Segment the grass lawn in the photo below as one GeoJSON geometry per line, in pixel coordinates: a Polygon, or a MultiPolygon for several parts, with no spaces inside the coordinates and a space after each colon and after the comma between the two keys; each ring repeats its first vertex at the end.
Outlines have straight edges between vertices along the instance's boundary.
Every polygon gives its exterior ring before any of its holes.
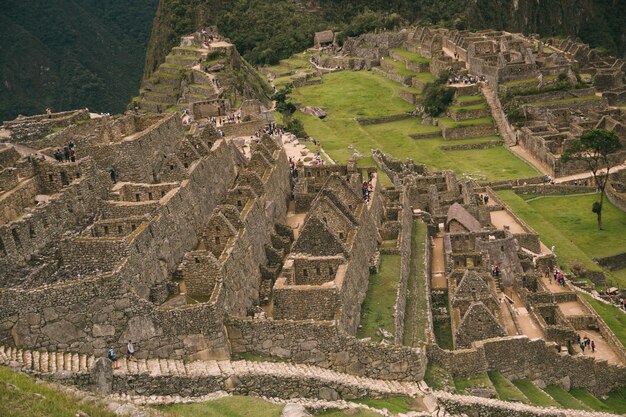
{"type": "Polygon", "coordinates": [[[423,221],[419,220],[414,223],[411,236],[411,255],[409,276],[407,286],[408,291],[407,296],[403,343],[410,346],[415,346],[428,341],[426,335],[428,316],[428,306],[425,300],[428,296],[427,291],[426,278],[424,268],[424,248],[427,229],[426,225],[423,221]]]}
{"type": "Polygon", "coordinates": [[[603,400],[604,404],[612,410],[617,413],[622,413],[622,414],[626,413],[626,387],[622,387],[622,388],[612,391],[608,394],[608,398],[605,400],[603,400]]]}
{"type": "Polygon", "coordinates": [[[417,75],[417,72],[407,69],[405,63],[400,61],[396,61],[390,58],[383,58],[383,61],[388,64],[391,64],[393,68],[392,71],[394,73],[404,77],[412,77],[417,75]]]}
{"type": "Polygon", "coordinates": [[[596,411],[609,412],[615,411],[618,412],[620,411],[614,410],[609,406],[589,392],[585,389],[578,388],[573,388],[569,392],[572,396],[580,401],[587,406],[596,411]]]}
{"type": "Polygon", "coordinates": [[[549,101],[528,103],[528,105],[533,106],[546,106],[559,104],[574,103],[579,102],[592,101],[601,100],[601,97],[599,97],[594,95],[594,96],[575,97],[571,98],[555,100],[549,101]]]}
{"type": "Polygon", "coordinates": [[[433,329],[436,339],[437,345],[443,349],[453,350],[453,343],[451,323],[449,319],[446,321],[433,321],[433,329]]]}
{"type": "Polygon", "coordinates": [[[505,378],[497,371],[489,371],[488,374],[489,378],[496,390],[500,399],[505,401],[509,401],[516,400],[525,403],[531,403],[521,390],[518,389],[515,385],[505,378]]]}
{"type": "MultiPolygon", "coordinates": [[[[397,91],[406,88],[375,73],[344,71],[325,75],[323,84],[296,88],[293,93],[293,100],[303,105],[323,107],[329,116],[322,119],[297,112],[295,116],[302,121],[308,134],[322,143],[324,148],[337,163],[345,163],[353,153],[350,144],[366,157],[359,162],[361,166],[374,165],[370,150],[377,148],[393,156],[401,158],[411,158],[416,162],[425,164],[432,170],[453,169],[459,174],[467,173],[495,180],[534,176],[538,174],[536,170],[511,153],[506,148],[464,151],[442,151],[439,146],[461,143],[485,142],[484,138],[445,142],[442,138],[414,140],[410,134],[438,132],[439,127],[422,125],[420,120],[416,118],[381,124],[361,126],[356,122],[356,118],[371,118],[405,113],[412,110],[413,106],[398,97],[397,91]]],[[[467,125],[493,122],[490,118],[458,123],[467,125]]]]}
{"type": "Polygon", "coordinates": [[[486,125],[493,125],[493,120],[491,116],[478,119],[473,119],[462,121],[455,121],[448,117],[444,117],[438,118],[439,124],[441,126],[450,128],[457,127],[469,126],[486,125]]]}
{"type": "Polygon", "coordinates": [[[538,406],[547,407],[553,406],[555,407],[559,407],[559,404],[531,381],[527,379],[520,379],[520,380],[511,381],[528,399],[531,403],[538,406]]]}
{"type": "Polygon", "coordinates": [[[459,103],[464,102],[481,102],[485,101],[484,97],[481,95],[477,94],[475,95],[468,95],[460,96],[456,97],[455,101],[459,103]]]}
{"type": "Polygon", "coordinates": [[[434,390],[445,390],[454,387],[454,382],[453,378],[449,372],[444,368],[436,364],[429,362],[424,376],[424,381],[434,390]]]}
{"type": "Polygon", "coordinates": [[[33,379],[24,374],[15,372],[8,367],[0,367],[0,416],[23,417],[46,417],[50,416],[61,417],[74,417],[80,412],[86,413],[92,417],[115,417],[116,413],[106,410],[105,405],[86,402],[77,397],[55,389],[47,384],[38,383],[33,379]]]}
{"type": "Polygon", "coordinates": [[[391,333],[395,333],[394,310],[400,275],[400,255],[383,254],[381,257],[381,264],[379,273],[370,275],[367,294],[361,309],[361,322],[357,333],[357,337],[362,338],[370,337],[373,341],[379,341],[383,339],[378,333],[378,328],[383,328],[391,333]]]}
{"type": "Polygon", "coordinates": [[[346,416],[355,417],[380,417],[379,413],[373,411],[362,409],[347,409],[345,410],[329,410],[321,413],[315,414],[315,416],[324,417],[342,417],[346,416]]]}
{"type": "Polygon", "coordinates": [[[398,413],[406,413],[410,411],[419,411],[419,408],[415,404],[415,399],[405,396],[396,396],[380,399],[368,399],[354,400],[354,402],[367,405],[374,408],[381,409],[386,408],[390,412],[395,414],[398,413]]]}
{"type": "Polygon", "coordinates": [[[428,59],[423,57],[419,54],[414,52],[409,51],[403,48],[393,48],[392,51],[405,58],[411,61],[421,63],[428,63],[431,61],[428,59]]]}
{"type": "Polygon", "coordinates": [[[626,315],[617,307],[603,303],[586,294],[582,293],[581,294],[589,303],[614,333],[624,346],[626,346],[626,315]]]}
{"type": "Polygon", "coordinates": [[[494,387],[488,376],[485,374],[466,378],[464,377],[454,377],[454,384],[456,391],[460,394],[468,394],[470,393],[465,391],[472,388],[489,388],[493,389],[494,387]]]}
{"type": "Polygon", "coordinates": [[[279,417],[284,406],[270,403],[255,397],[234,396],[232,397],[227,397],[216,400],[199,403],[179,404],[168,406],[159,407],[159,409],[167,412],[171,415],[177,417],[245,417],[254,415],[256,417],[279,417]]]}
{"type": "Polygon", "coordinates": [[[584,404],[569,393],[559,386],[552,385],[545,388],[545,391],[562,406],[566,408],[583,410],[592,411],[591,407],[584,404]]]}
{"type": "MultiPolygon", "coordinates": [[[[595,216],[591,211],[592,204],[597,198],[595,194],[560,196],[547,196],[526,200],[510,190],[498,191],[498,195],[526,222],[539,233],[543,242],[549,247],[556,246],[556,253],[561,267],[568,270],[570,265],[575,262],[581,263],[591,270],[600,270],[599,266],[591,258],[606,256],[626,251],[626,214],[618,209],[606,200],[603,210],[603,218],[604,230],[598,230],[595,216]]],[[[609,279],[614,279],[622,286],[626,286],[626,273],[620,271],[616,274],[605,271],[609,279]]]]}

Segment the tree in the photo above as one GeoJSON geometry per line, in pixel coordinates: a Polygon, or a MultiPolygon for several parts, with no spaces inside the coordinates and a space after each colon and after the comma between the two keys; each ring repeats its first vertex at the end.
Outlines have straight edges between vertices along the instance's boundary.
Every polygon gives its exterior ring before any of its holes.
{"type": "Polygon", "coordinates": [[[600,192],[600,199],[593,204],[592,211],[597,214],[598,229],[602,230],[602,212],[605,189],[609,179],[609,173],[612,163],[610,155],[616,152],[622,148],[622,144],[619,138],[615,132],[603,129],[593,129],[586,132],[578,139],[573,142],[571,146],[562,155],[561,159],[564,163],[570,160],[580,160],[585,161],[592,174],[597,188],[600,192]],[[606,175],[600,172],[602,168],[606,168],[606,175]]]}

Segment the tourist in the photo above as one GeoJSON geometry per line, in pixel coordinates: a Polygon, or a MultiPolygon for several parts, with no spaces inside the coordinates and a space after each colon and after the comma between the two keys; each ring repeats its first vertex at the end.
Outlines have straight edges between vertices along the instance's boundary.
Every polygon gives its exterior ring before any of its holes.
{"type": "Polygon", "coordinates": [[[114,351],[113,347],[110,347],[108,351],[108,359],[112,361],[112,363],[113,369],[117,369],[119,367],[117,359],[117,356],[114,351]]]}
{"type": "Polygon", "coordinates": [[[131,361],[135,360],[134,356],[135,352],[135,349],[133,344],[131,340],[130,339],[127,345],[128,360],[131,361]]]}
{"type": "Polygon", "coordinates": [[[63,150],[64,156],[64,158],[65,162],[69,162],[70,158],[70,151],[68,145],[64,146],[64,152],[63,150]]]}
{"type": "Polygon", "coordinates": [[[488,205],[489,197],[486,193],[483,198],[484,204],[487,205],[488,205]]]}
{"type": "Polygon", "coordinates": [[[54,156],[58,163],[63,161],[63,154],[60,149],[57,149],[54,154],[54,156]]]}
{"type": "Polygon", "coordinates": [[[52,110],[49,106],[47,109],[46,107],[46,112],[48,120],[49,119],[51,119],[52,115],[52,110]]]}
{"type": "Polygon", "coordinates": [[[592,352],[593,353],[595,353],[595,343],[592,339],[590,343],[590,344],[592,352]]]}

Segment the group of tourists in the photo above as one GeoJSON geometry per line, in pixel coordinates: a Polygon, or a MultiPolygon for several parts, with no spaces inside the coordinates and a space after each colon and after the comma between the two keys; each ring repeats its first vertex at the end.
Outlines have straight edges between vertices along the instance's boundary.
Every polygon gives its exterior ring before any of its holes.
{"type": "MultiPolygon", "coordinates": [[[[113,369],[118,369],[119,367],[117,354],[115,352],[114,348],[110,347],[107,352],[107,357],[112,361],[113,369]]],[[[134,345],[130,339],[127,345],[127,351],[128,361],[136,361],[135,356],[134,358],[135,353],[135,349],[134,345]]]]}
{"type": "Polygon", "coordinates": [[[64,146],[62,151],[59,147],[54,153],[54,156],[57,162],[76,162],[76,147],[73,141],[71,141],[64,146]]]}
{"type": "Polygon", "coordinates": [[[475,84],[479,82],[484,82],[486,81],[486,77],[482,75],[478,76],[470,75],[454,75],[456,76],[451,76],[448,80],[449,84],[475,84]]]}
{"type": "Polygon", "coordinates": [[[298,161],[293,157],[289,157],[290,173],[291,177],[293,180],[297,179],[298,175],[297,167],[297,163],[298,161]]]}
{"type": "Polygon", "coordinates": [[[493,277],[499,277],[500,275],[500,269],[499,264],[496,264],[492,266],[492,268],[491,273],[493,277]]]}
{"type": "Polygon", "coordinates": [[[593,354],[595,351],[596,346],[594,341],[589,338],[589,337],[585,336],[581,339],[581,335],[577,335],[577,342],[583,354],[584,354],[585,350],[585,349],[590,348],[593,354]]]}
{"type": "Polygon", "coordinates": [[[548,280],[551,285],[554,278],[554,282],[560,286],[563,287],[565,286],[565,279],[566,277],[564,273],[556,268],[555,267],[551,274],[548,270],[547,276],[548,274],[548,280]]]}
{"type": "Polygon", "coordinates": [[[484,205],[488,205],[489,199],[489,198],[488,194],[480,194],[480,199],[481,203],[484,203],[484,205]]]}
{"type": "Polygon", "coordinates": [[[375,173],[371,171],[368,175],[368,180],[363,182],[362,187],[362,192],[364,201],[367,203],[370,201],[370,196],[373,191],[373,186],[372,182],[374,178],[375,173]]]}

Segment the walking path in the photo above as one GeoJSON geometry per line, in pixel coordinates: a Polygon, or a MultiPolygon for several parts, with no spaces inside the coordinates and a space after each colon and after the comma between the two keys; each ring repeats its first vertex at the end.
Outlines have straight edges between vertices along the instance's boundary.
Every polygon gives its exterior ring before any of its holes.
{"type": "MultiPolygon", "coordinates": [[[[584,179],[592,178],[594,175],[590,172],[581,173],[553,179],[555,183],[560,183],[577,180],[584,179]]],[[[619,165],[612,167],[610,171],[612,173],[618,172],[626,169],[626,163],[624,163],[619,165]]],[[[602,169],[597,173],[602,174],[606,173],[606,169],[602,169]]]]}
{"type": "Polygon", "coordinates": [[[443,243],[443,235],[441,232],[433,239],[434,243],[431,268],[431,289],[447,289],[447,282],[445,276],[444,244],[443,243]]]}

